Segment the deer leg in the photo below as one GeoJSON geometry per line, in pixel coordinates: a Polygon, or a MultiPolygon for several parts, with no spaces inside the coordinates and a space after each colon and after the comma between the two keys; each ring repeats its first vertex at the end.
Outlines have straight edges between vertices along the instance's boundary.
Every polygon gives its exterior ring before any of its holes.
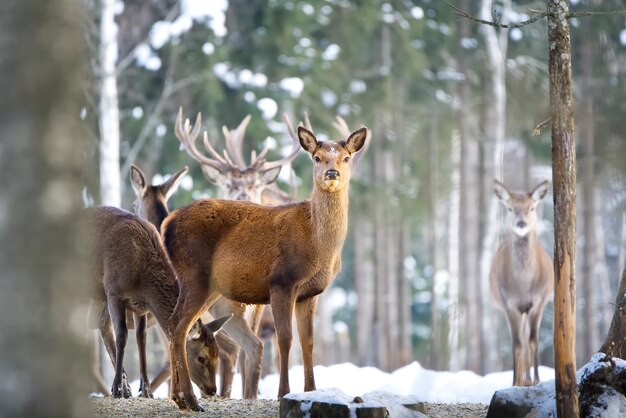
{"type": "Polygon", "coordinates": [[[146,356],[146,335],[147,315],[135,315],[135,334],[139,353],[140,373],[140,383],[139,392],[140,396],[147,398],[153,398],[147,373],[146,356]]]}
{"type": "Polygon", "coordinates": [[[270,291],[270,300],[275,322],[279,352],[280,364],[280,375],[278,397],[280,399],[285,395],[290,392],[288,372],[289,354],[292,341],[292,316],[294,309],[295,300],[291,293],[292,291],[279,288],[272,288],[270,291]]]}
{"type": "Polygon", "coordinates": [[[185,282],[181,280],[181,286],[179,298],[173,312],[168,321],[168,326],[170,334],[170,358],[172,382],[171,391],[171,399],[182,409],[190,409],[196,411],[204,411],[194,394],[190,378],[186,348],[187,336],[192,326],[206,309],[208,302],[212,303],[219,295],[214,291],[210,298],[206,282],[202,283],[200,278],[195,282],[201,285],[196,289],[186,290],[183,286],[185,282]]]}
{"type": "MultiPolygon", "coordinates": [[[[100,315],[98,327],[106,350],[111,362],[113,369],[116,370],[116,339],[114,334],[113,327],[107,304],[104,304],[100,315]]],[[[128,383],[127,375],[122,364],[122,386],[123,396],[127,398],[132,396],[131,388],[128,383]]]]}
{"type": "Polygon", "coordinates": [[[531,354],[533,358],[533,367],[534,371],[533,384],[539,383],[539,375],[538,371],[539,363],[538,340],[540,327],[543,311],[543,303],[534,310],[529,313],[530,327],[530,331],[529,342],[531,354]]]}
{"type": "Polygon", "coordinates": [[[313,355],[314,337],[313,320],[317,305],[318,296],[316,296],[305,300],[296,304],[296,316],[298,332],[302,351],[304,374],[304,391],[313,391],[316,389],[313,371],[313,355]]]}
{"type": "Polygon", "coordinates": [[[224,325],[224,329],[232,339],[236,341],[241,348],[245,356],[240,362],[245,370],[245,382],[243,395],[244,399],[256,399],[258,395],[258,386],[260,378],[262,357],[263,353],[263,343],[250,328],[244,317],[239,315],[235,315],[224,325]]]}
{"type": "Polygon", "coordinates": [[[513,356],[513,386],[523,386],[524,349],[525,344],[523,338],[523,319],[521,314],[514,309],[507,309],[506,311],[507,319],[511,335],[513,356]]]}
{"type": "Polygon", "coordinates": [[[123,367],[122,369],[125,347],[127,342],[128,332],[126,321],[126,310],[123,302],[116,298],[110,297],[108,299],[108,309],[115,331],[115,375],[111,391],[114,398],[128,397],[123,388],[123,384],[128,384],[127,379],[123,374],[123,367]]]}
{"type": "Polygon", "coordinates": [[[235,366],[237,362],[237,358],[239,351],[239,347],[232,338],[222,332],[220,332],[215,335],[219,348],[220,370],[221,379],[220,380],[220,395],[224,398],[231,398],[232,384],[235,372],[235,366]]]}
{"type": "Polygon", "coordinates": [[[160,372],[156,375],[150,384],[150,390],[153,392],[164,382],[167,380],[170,375],[169,349],[169,342],[164,330],[159,326],[156,327],[159,340],[164,348],[164,352],[166,357],[166,360],[164,365],[160,372]]]}

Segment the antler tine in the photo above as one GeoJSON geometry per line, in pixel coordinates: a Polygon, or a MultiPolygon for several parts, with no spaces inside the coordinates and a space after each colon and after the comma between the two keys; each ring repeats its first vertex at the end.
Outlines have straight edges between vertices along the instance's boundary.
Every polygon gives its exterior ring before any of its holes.
{"type": "Polygon", "coordinates": [[[351,132],[346,122],[341,116],[337,115],[336,120],[332,122],[333,127],[335,127],[342,137],[346,138],[349,136],[351,132]]]}
{"type": "MultiPolygon", "coordinates": [[[[288,128],[289,135],[292,140],[292,149],[289,154],[285,157],[279,160],[271,162],[263,162],[263,169],[266,170],[284,165],[286,163],[294,159],[300,150],[300,143],[298,138],[294,131],[289,119],[286,114],[283,117],[286,124],[287,124],[288,128]]],[[[267,152],[267,141],[266,146],[261,153],[264,157],[267,152]]]]}
{"type": "Polygon", "coordinates": [[[251,164],[250,166],[255,169],[259,169],[263,167],[266,162],[265,157],[269,150],[269,143],[267,139],[264,143],[264,147],[260,153],[257,156],[256,151],[253,150],[251,154],[251,164]]]}
{"type": "Polygon", "coordinates": [[[205,156],[199,152],[195,144],[195,142],[200,132],[202,120],[200,111],[198,114],[193,128],[190,127],[189,119],[186,119],[185,123],[182,122],[182,107],[180,107],[175,126],[175,134],[188,154],[195,160],[201,164],[208,165],[218,170],[222,170],[223,166],[221,162],[218,161],[205,156]]]}
{"type": "Polygon", "coordinates": [[[313,131],[312,125],[310,121],[309,116],[307,111],[305,111],[304,114],[304,127],[310,131],[313,131]]]}
{"type": "Polygon", "coordinates": [[[229,154],[241,169],[245,169],[247,167],[243,155],[243,140],[245,132],[251,120],[251,115],[247,115],[234,130],[228,130],[225,126],[222,128],[226,141],[226,148],[229,154]]]}
{"type": "Polygon", "coordinates": [[[228,162],[214,149],[210,143],[208,136],[208,134],[205,130],[203,140],[204,145],[207,150],[212,155],[214,159],[218,161],[222,164],[224,165],[228,165],[228,162]]]}

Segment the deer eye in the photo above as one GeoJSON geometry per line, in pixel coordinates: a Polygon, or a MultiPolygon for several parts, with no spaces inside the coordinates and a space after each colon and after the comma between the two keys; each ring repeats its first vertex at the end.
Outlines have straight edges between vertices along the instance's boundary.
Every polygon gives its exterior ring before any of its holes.
{"type": "Polygon", "coordinates": [[[348,163],[350,159],[350,158],[349,156],[346,156],[343,161],[346,163],[348,163]]]}
{"type": "Polygon", "coordinates": [[[318,156],[315,156],[314,159],[314,161],[319,163],[321,160],[318,156]]]}
{"type": "Polygon", "coordinates": [[[204,357],[200,356],[198,357],[197,358],[198,363],[203,364],[205,364],[206,360],[204,357]]]}

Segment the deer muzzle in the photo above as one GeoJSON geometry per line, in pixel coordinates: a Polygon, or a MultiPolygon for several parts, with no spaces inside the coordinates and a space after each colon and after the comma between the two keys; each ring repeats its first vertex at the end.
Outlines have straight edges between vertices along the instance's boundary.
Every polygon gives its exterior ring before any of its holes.
{"type": "Polygon", "coordinates": [[[325,179],[328,180],[336,180],[339,178],[340,174],[339,170],[331,169],[329,170],[327,170],[325,174],[325,179]]]}

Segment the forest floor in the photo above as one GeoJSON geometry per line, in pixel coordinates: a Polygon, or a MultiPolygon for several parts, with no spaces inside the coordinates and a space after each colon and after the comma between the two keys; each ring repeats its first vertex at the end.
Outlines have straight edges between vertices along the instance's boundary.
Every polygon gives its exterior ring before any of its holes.
{"type": "MultiPolygon", "coordinates": [[[[279,402],[275,400],[246,400],[217,398],[213,399],[200,399],[200,404],[206,411],[201,413],[192,413],[179,410],[173,402],[163,399],[151,399],[137,398],[125,399],[103,398],[91,398],[93,409],[93,416],[97,418],[122,417],[201,417],[238,418],[243,417],[248,418],[279,417],[279,402]]],[[[472,403],[445,404],[441,403],[425,403],[424,408],[424,413],[431,418],[481,418],[486,416],[488,407],[486,404],[472,403]]]]}

